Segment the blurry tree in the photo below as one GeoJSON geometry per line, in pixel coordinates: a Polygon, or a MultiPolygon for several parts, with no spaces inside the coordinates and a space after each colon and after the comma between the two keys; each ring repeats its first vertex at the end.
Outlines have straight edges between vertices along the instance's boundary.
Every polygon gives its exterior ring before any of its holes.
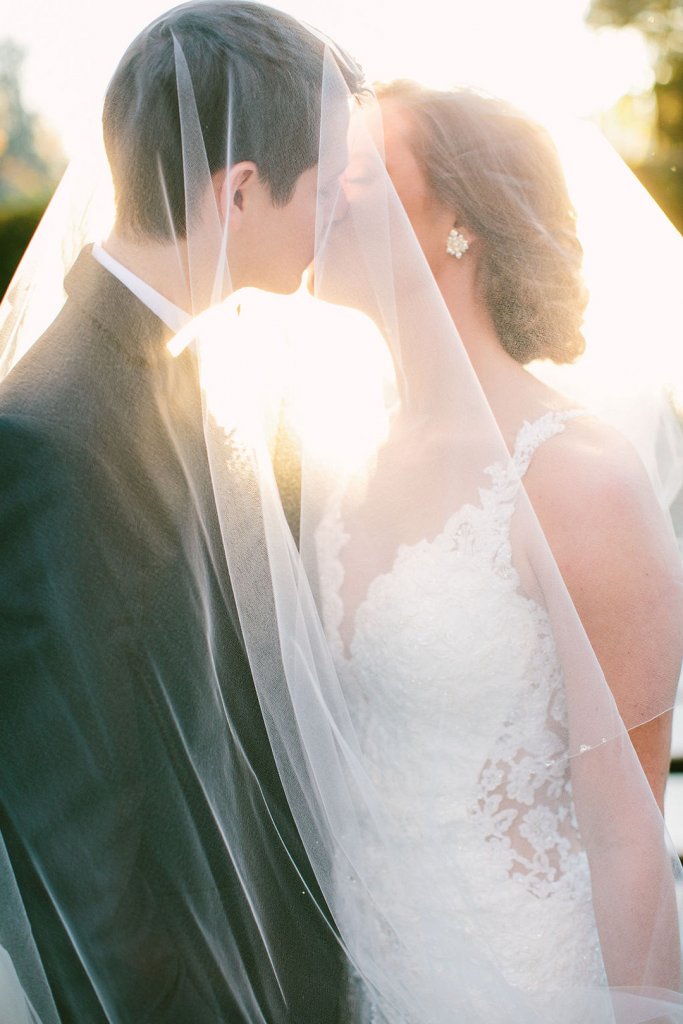
{"type": "Polygon", "coordinates": [[[591,0],[587,16],[588,23],[596,27],[607,26],[614,26],[618,27],[633,26],[637,28],[655,45],[658,52],[658,59],[665,61],[670,58],[683,57],[683,6],[680,0],[591,0]]]}
{"type": "Polygon", "coordinates": [[[597,28],[606,26],[619,27],[632,26],[641,32],[650,45],[656,82],[654,87],[657,109],[657,138],[656,149],[636,171],[641,179],[677,226],[683,231],[683,0],[591,0],[586,18],[589,25],[597,28]]]}
{"type": "Polygon", "coordinates": [[[44,196],[50,193],[63,166],[63,158],[58,145],[37,116],[26,109],[21,92],[21,75],[25,52],[12,39],[5,39],[0,42],[0,205],[44,196]]]}
{"type": "Polygon", "coordinates": [[[55,136],[37,116],[26,109],[21,91],[21,77],[25,51],[11,39],[0,40],[0,298],[3,293],[40,218],[64,166],[64,157],[55,136]]]}
{"type": "Polygon", "coordinates": [[[638,29],[651,45],[656,82],[655,90],[658,108],[658,127],[663,145],[677,148],[683,144],[683,0],[592,0],[587,17],[588,23],[594,27],[611,26],[619,27],[632,26],[638,29]]]}

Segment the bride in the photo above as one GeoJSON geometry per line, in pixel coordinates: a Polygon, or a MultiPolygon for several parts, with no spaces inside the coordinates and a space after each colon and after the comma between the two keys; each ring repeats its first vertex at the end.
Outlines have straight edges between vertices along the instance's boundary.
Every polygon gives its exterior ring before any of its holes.
{"type": "MultiPolygon", "coordinates": [[[[683,648],[680,614],[678,559],[641,462],[623,436],[538,380],[525,367],[535,359],[566,363],[580,356],[584,347],[581,325],[587,298],[581,274],[581,248],[556,153],[544,132],[500,102],[467,92],[437,93],[406,82],[380,89],[387,167],[508,447],[513,456],[577,611],[627,724],[635,722],[643,700],[670,702],[675,692],[683,648]]],[[[669,761],[671,716],[661,716],[635,730],[631,737],[657,801],[662,808],[669,761]]]]}
{"type": "Polygon", "coordinates": [[[632,744],[660,810],[668,771],[671,715],[656,712],[673,704],[683,651],[680,560],[673,535],[638,456],[623,436],[526,370],[532,359],[572,362],[584,349],[581,325],[586,304],[575,218],[555,150],[546,133],[501,102],[469,92],[437,93],[402,81],[380,89],[386,166],[509,453],[492,460],[469,495],[467,461],[481,441],[476,415],[464,426],[458,400],[427,327],[401,353],[397,375],[408,390],[369,472],[334,489],[316,536],[323,620],[334,655],[363,769],[385,815],[386,831],[379,839],[374,821],[366,827],[352,874],[342,857],[335,903],[342,936],[362,935],[363,954],[382,980],[403,978],[415,1008],[402,1015],[361,966],[350,984],[350,1015],[357,1021],[608,1021],[638,1011],[598,997],[609,987],[642,985],[677,990],[680,972],[671,890],[632,804],[640,770],[629,758],[632,744]],[[631,739],[621,736],[618,760],[566,757],[586,697],[572,692],[576,653],[564,650],[558,614],[535,541],[528,547],[536,515],[631,739]],[[670,939],[653,964],[650,940],[660,927],[670,939]],[[368,901],[348,896],[348,877],[369,891],[368,901]],[[627,827],[643,832],[629,851],[627,827]],[[629,783],[614,784],[623,760],[629,783]]]}

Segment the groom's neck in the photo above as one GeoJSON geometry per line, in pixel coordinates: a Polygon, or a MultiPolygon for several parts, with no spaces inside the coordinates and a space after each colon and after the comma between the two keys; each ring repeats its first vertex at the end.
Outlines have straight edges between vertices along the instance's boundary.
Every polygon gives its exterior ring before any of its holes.
{"type": "Polygon", "coordinates": [[[195,312],[190,291],[186,252],[183,244],[170,244],[159,243],[152,240],[140,240],[121,234],[114,230],[102,244],[105,251],[124,267],[159,294],[181,309],[189,313],[195,312]]]}

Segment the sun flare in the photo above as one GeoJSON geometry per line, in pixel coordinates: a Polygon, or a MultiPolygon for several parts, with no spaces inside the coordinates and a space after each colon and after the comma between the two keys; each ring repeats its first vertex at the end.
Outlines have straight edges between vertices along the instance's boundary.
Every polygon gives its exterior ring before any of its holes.
{"type": "Polygon", "coordinates": [[[294,296],[283,296],[245,288],[231,295],[226,301],[192,320],[169,344],[169,349],[176,357],[190,342],[196,351],[207,412],[227,435],[252,451],[273,450],[279,430],[285,429],[304,460],[317,462],[336,475],[348,473],[370,458],[387,432],[389,411],[394,394],[393,367],[380,331],[368,317],[356,310],[316,300],[303,288],[294,296]]]}

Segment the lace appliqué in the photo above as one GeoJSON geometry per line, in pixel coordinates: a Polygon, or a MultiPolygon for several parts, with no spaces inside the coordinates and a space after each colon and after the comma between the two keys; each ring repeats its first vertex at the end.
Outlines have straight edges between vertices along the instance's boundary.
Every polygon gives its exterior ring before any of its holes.
{"type": "MultiPolygon", "coordinates": [[[[501,869],[539,899],[561,894],[570,899],[591,897],[574,808],[567,750],[567,712],[563,678],[545,609],[529,602],[536,621],[537,642],[531,667],[529,685],[509,714],[493,750],[480,775],[478,801],[470,811],[472,821],[501,869]]],[[[515,483],[523,477],[538,446],[564,429],[565,421],[583,413],[579,410],[549,413],[532,423],[525,423],[518,434],[511,466],[498,463],[486,471],[494,478],[490,496],[507,514],[516,494],[515,483]]],[[[507,551],[500,553],[501,560],[507,565],[507,551]]]]}
{"type": "MultiPolygon", "coordinates": [[[[567,743],[567,716],[563,680],[546,611],[530,599],[525,599],[536,637],[526,688],[518,693],[480,775],[477,799],[470,811],[471,822],[498,870],[541,899],[558,893],[572,899],[589,895],[584,861],[573,805],[569,765],[565,755],[567,743]]],[[[539,445],[562,432],[566,421],[581,414],[583,410],[552,411],[519,429],[511,459],[498,461],[485,470],[492,484],[479,490],[479,505],[466,504],[454,513],[434,540],[399,547],[392,571],[375,578],[357,614],[361,620],[368,608],[382,601],[385,588],[391,588],[393,576],[430,552],[446,552],[458,562],[490,571],[520,594],[519,579],[512,560],[510,529],[522,480],[539,445]]],[[[318,532],[324,620],[335,657],[348,662],[340,633],[344,610],[340,593],[345,573],[339,556],[348,538],[343,528],[340,493],[331,504],[318,532]]]]}
{"type": "MultiPolygon", "coordinates": [[[[435,539],[399,546],[391,570],[376,576],[355,613],[347,654],[342,641],[344,567],[340,555],[348,539],[342,515],[343,490],[330,502],[316,538],[324,625],[333,651],[364,766],[386,813],[399,859],[418,868],[408,885],[396,889],[382,845],[376,846],[372,829],[361,846],[362,875],[374,901],[368,912],[346,903],[347,879],[340,874],[336,906],[342,923],[366,937],[376,958],[394,975],[446,994],[449,1008],[461,994],[474,1001],[462,1020],[506,1020],[488,1012],[489,996],[482,989],[480,1010],[475,989],[451,987],[450,962],[460,964],[464,936],[474,959],[494,957],[496,968],[511,986],[532,996],[569,984],[603,983],[604,973],[591,901],[590,871],[575,817],[567,751],[568,727],[562,671],[546,609],[526,594],[513,555],[511,532],[523,477],[539,444],[558,434],[577,412],[551,412],[520,429],[513,454],[485,470],[491,484],[480,488],[477,501],[460,506],[435,539]],[[374,907],[387,907],[405,946],[394,945],[374,907]],[[561,965],[548,942],[549,935],[563,952],[561,965]]],[[[397,1021],[358,980],[354,1021],[397,1021]]]]}
{"type": "Polygon", "coordinates": [[[510,713],[480,776],[477,802],[470,812],[472,822],[500,869],[539,899],[559,895],[571,900],[590,899],[589,879],[574,809],[567,746],[567,713],[563,681],[547,619],[539,614],[538,646],[532,668],[534,677],[524,695],[510,713]]]}
{"type": "MultiPolygon", "coordinates": [[[[372,600],[373,592],[392,576],[403,561],[419,555],[430,548],[444,548],[460,554],[463,559],[474,556],[485,560],[501,578],[517,578],[512,563],[510,525],[522,479],[537,448],[545,441],[562,432],[566,421],[576,416],[585,414],[582,409],[551,411],[534,421],[524,423],[517,434],[513,455],[507,460],[499,461],[484,469],[484,473],[491,478],[491,485],[479,489],[479,505],[465,504],[448,519],[439,535],[432,541],[423,540],[415,544],[399,546],[392,571],[377,577],[370,586],[365,600],[356,613],[372,600]]],[[[345,658],[341,631],[344,615],[344,607],[341,594],[345,574],[340,555],[349,538],[343,526],[342,506],[346,482],[342,482],[330,499],[326,512],[317,529],[316,538],[321,586],[322,612],[328,638],[335,656],[345,658]]]]}

